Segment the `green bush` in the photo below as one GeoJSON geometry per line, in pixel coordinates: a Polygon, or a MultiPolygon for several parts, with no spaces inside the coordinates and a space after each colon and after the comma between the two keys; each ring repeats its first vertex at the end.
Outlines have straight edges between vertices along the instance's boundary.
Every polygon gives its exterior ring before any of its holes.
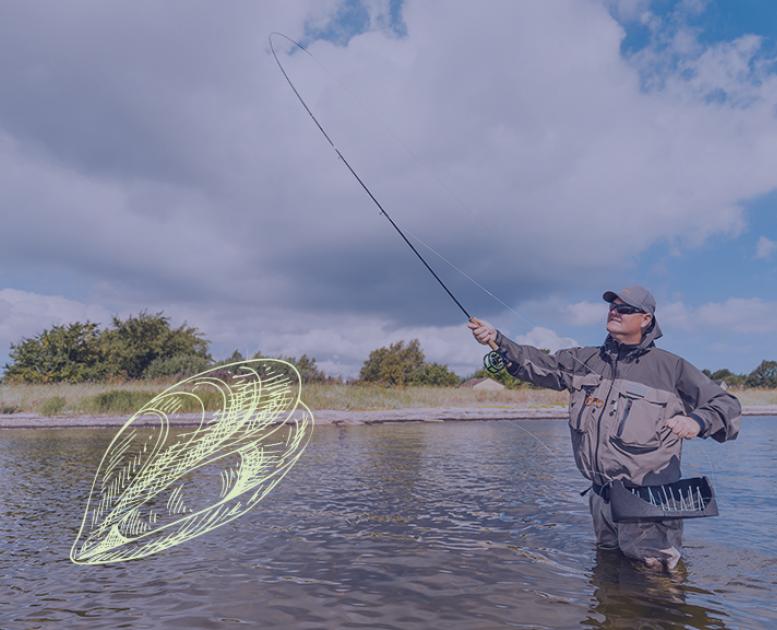
{"type": "Polygon", "coordinates": [[[147,377],[146,371],[156,361],[162,361],[179,356],[199,357],[209,362],[211,358],[208,352],[208,344],[197,329],[183,325],[177,328],[171,328],[169,318],[162,313],[150,314],[143,312],[136,316],[130,316],[125,321],[114,316],[112,326],[102,334],[101,340],[108,363],[110,375],[132,379],[147,377]]]}
{"type": "Polygon", "coordinates": [[[773,388],[777,387],[777,361],[772,361],[764,360],[746,378],[745,383],[748,387],[769,388],[773,388]]]}
{"type": "Polygon", "coordinates": [[[89,413],[133,413],[139,409],[152,398],[155,394],[147,392],[123,390],[118,389],[100,393],[86,399],[83,406],[85,411],[89,413]]]}
{"type": "Polygon", "coordinates": [[[10,355],[11,363],[6,365],[3,381],[7,383],[51,383],[60,382],[77,383],[104,378],[107,374],[107,367],[103,350],[100,341],[100,332],[97,324],[90,322],[54,326],[33,337],[11,345],[10,355]]]}
{"type": "MultiPolygon", "coordinates": [[[[101,393],[87,398],[81,407],[85,413],[102,414],[131,414],[137,412],[152,399],[162,391],[152,392],[125,390],[116,389],[101,393]]],[[[206,411],[214,411],[219,409],[223,403],[223,399],[220,393],[211,388],[202,388],[197,390],[197,396],[203,401],[206,411]]],[[[201,411],[201,407],[193,397],[181,397],[182,406],[175,413],[196,413],[201,411]]]]}
{"type": "Polygon", "coordinates": [[[211,358],[208,352],[208,343],[197,329],[183,325],[176,328],[171,327],[169,319],[162,313],[150,314],[142,312],[123,320],[114,316],[111,326],[102,331],[94,322],[79,322],[51,327],[36,336],[11,345],[10,363],[5,366],[3,381],[7,383],[78,383],[111,379],[137,379],[145,377],[153,365],[153,376],[171,376],[206,367],[211,358]]]}
{"type": "Polygon", "coordinates": [[[460,378],[442,364],[425,362],[425,358],[418,339],[413,339],[406,346],[403,340],[372,351],[362,367],[360,373],[360,380],[367,382],[375,382],[390,386],[397,385],[428,385],[439,386],[454,385],[460,383],[460,378]]]}
{"type": "Polygon", "coordinates": [[[424,363],[420,369],[412,377],[411,384],[418,385],[441,386],[455,386],[461,383],[461,378],[446,366],[438,363],[424,363]]]}
{"type": "Polygon", "coordinates": [[[66,401],[64,397],[60,396],[56,396],[47,399],[40,405],[40,413],[44,416],[54,416],[60,414],[64,409],[66,405],[66,401]]]}

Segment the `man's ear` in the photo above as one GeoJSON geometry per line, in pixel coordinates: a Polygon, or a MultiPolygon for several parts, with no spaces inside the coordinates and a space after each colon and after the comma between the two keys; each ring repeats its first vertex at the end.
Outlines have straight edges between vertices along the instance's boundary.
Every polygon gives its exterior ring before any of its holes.
{"type": "Polygon", "coordinates": [[[653,317],[651,315],[650,318],[646,321],[641,324],[642,333],[643,332],[645,332],[647,328],[648,328],[652,325],[653,321],[653,317]]]}

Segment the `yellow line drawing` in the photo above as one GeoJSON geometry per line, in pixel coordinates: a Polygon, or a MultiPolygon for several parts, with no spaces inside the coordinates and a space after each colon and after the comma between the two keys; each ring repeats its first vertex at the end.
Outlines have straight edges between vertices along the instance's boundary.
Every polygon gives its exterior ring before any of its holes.
{"type": "Polygon", "coordinates": [[[286,361],[264,358],[237,362],[213,368],[179,382],[162,392],[129,418],[110,443],[98,467],[77,538],[71,548],[70,559],[77,564],[103,564],[139,558],[153,554],[206,533],[246,513],[265,497],[298,461],[309,441],[314,427],[314,415],[300,399],[302,381],[296,368],[286,361]],[[169,416],[186,406],[194,405],[201,417],[195,431],[170,433],[169,416]],[[203,396],[220,400],[220,410],[208,416],[203,396]],[[140,420],[153,422],[150,428],[137,426],[140,420]]]}

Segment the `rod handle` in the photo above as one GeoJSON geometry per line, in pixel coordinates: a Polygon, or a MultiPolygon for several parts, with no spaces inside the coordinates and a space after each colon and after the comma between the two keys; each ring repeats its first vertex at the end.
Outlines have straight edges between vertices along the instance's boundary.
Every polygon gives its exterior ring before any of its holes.
{"type": "MultiPolygon", "coordinates": [[[[496,352],[499,348],[495,341],[493,340],[488,342],[489,347],[496,352]]],[[[475,322],[479,322],[476,317],[472,316],[470,316],[468,321],[475,323],[475,322]]]]}

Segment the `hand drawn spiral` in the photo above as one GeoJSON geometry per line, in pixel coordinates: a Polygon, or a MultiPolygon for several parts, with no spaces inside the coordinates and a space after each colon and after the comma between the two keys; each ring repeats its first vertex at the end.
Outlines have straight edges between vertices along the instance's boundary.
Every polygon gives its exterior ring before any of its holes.
{"type": "Polygon", "coordinates": [[[74,563],[93,564],[116,562],[148,556],[208,532],[246,513],[270,492],[299,459],[312,434],[314,416],[300,399],[301,381],[297,369],[289,363],[274,359],[256,359],[219,366],[186,379],[162,392],[131,417],[113,439],[98,466],[80,530],[69,555],[74,563]],[[170,432],[169,415],[195,406],[201,417],[196,430],[174,433],[170,432]],[[219,409],[210,417],[205,410],[205,400],[219,400],[219,409]],[[142,422],[152,424],[151,428],[137,426],[142,422]]]}

